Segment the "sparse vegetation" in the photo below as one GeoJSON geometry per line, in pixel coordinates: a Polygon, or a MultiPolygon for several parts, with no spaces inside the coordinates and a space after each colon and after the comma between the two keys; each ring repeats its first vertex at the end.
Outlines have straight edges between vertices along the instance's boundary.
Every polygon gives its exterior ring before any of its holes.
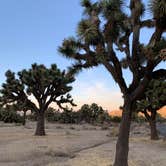
{"type": "MultiPolygon", "coordinates": [[[[93,124],[97,124],[110,123],[111,121],[115,122],[119,122],[120,120],[120,116],[118,121],[118,117],[110,117],[107,111],[105,110],[100,106],[94,103],[90,104],[92,105],[85,104],[77,111],[72,110],[74,109],[70,109],[67,107],[62,110],[62,111],[49,107],[45,114],[46,119],[49,123],[50,122],[67,123],[76,124],[86,123],[93,124]]],[[[34,113],[30,115],[29,114],[28,118],[34,120],[36,119],[36,113],[34,113]]]]}
{"type": "Polygon", "coordinates": [[[23,123],[24,119],[23,116],[22,116],[14,110],[9,108],[1,108],[0,111],[0,121],[3,121],[5,123],[23,123]]]}

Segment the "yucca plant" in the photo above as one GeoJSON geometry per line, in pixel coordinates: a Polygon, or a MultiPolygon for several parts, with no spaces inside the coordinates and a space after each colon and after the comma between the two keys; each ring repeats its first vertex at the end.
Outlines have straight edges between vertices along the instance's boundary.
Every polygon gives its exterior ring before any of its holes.
{"type": "Polygon", "coordinates": [[[159,138],[158,135],[156,127],[156,123],[157,111],[161,108],[166,105],[166,80],[160,79],[156,80],[154,79],[152,80],[151,80],[144,94],[144,96],[141,100],[137,100],[137,108],[138,112],[142,112],[145,116],[150,125],[151,133],[151,138],[152,140],[156,140],[159,138]]]}
{"type": "Polygon", "coordinates": [[[17,75],[9,70],[6,73],[6,80],[5,84],[4,82],[0,91],[1,95],[0,99],[1,103],[6,104],[11,104],[15,103],[15,104],[19,105],[19,109],[28,109],[36,113],[37,117],[37,123],[35,135],[45,135],[45,113],[50,104],[54,102],[55,103],[61,108],[63,108],[63,104],[68,103],[72,105],[73,106],[75,106],[72,99],[70,94],[69,93],[72,89],[71,83],[75,80],[73,76],[64,71],[60,71],[55,64],[51,65],[51,67],[47,69],[44,65],[32,64],[32,67],[28,70],[25,69],[19,72],[18,73],[17,75]],[[33,97],[35,98],[35,100],[29,99],[33,97]],[[37,105],[35,102],[36,99],[37,105]]]}
{"type": "Polygon", "coordinates": [[[118,138],[116,149],[115,161],[114,166],[128,166],[129,134],[132,114],[136,104],[136,100],[141,97],[152,78],[160,77],[161,75],[166,76],[166,71],[162,69],[155,71],[157,65],[164,60],[163,51],[165,48],[165,40],[163,37],[165,30],[165,26],[166,20],[164,12],[165,12],[165,0],[157,1],[151,1],[152,7],[150,8],[154,17],[155,18],[144,19],[145,11],[146,11],[144,3],[140,0],[130,0],[130,4],[126,5],[124,0],[100,0],[93,2],[89,0],[83,0],[81,4],[84,8],[84,12],[85,16],[78,24],[77,37],[71,45],[70,38],[65,40],[59,48],[59,52],[64,56],[75,60],[75,62],[70,69],[73,73],[78,73],[81,69],[85,69],[103,65],[108,71],[118,85],[123,95],[124,101],[122,117],[118,138]],[[144,28],[154,28],[155,32],[150,36],[150,41],[146,44],[139,42],[142,34],[141,31],[144,28]],[[123,67],[128,68],[131,72],[133,77],[130,85],[128,85],[123,74],[123,67]],[[159,3],[164,5],[161,7],[156,7],[159,3]],[[69,47],[72,51],[64,50],[69,47]],[[127,9],[127,13],[123,12],[127,9]],[[120,51],[123,54],[119,54],[120,51]]]}
{"type": "Polygon", "coordinates": [[[164,0],[150,0],[149,3],[149,7],[153,15],[154,19],[158,19],[166,17],[166,1],[164,0]]]}
{"type": "MultiPolygon", "coordinates": [[[[156,27],[155,32],[152,39],[151,42],[153,39],[153,38],[157,38],[154,40],[160,40],[161,37],[163,32],[166,31],[166,20],[165,22],[166,18],[166,1],[164,0],[150,0],[149,3],[149,7],[150,11],[152,14],[155,21],[155,25],[156,27]]],[[[151,44],[152,48],[154,45],[154,44],[152,41],[151,44]]]]}

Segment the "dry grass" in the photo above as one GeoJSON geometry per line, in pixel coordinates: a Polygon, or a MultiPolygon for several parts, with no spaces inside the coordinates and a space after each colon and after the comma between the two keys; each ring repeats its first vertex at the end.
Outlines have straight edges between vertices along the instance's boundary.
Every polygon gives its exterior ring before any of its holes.
{"type": "MultiPolygon", "coordinates": [[[[27,127],[19,126],[7,125],[0,124],[4,127],[0,127],[0,131],[1,135],[0,140],[0,166],[110,166],[113,162],[115,151],[116,141],[119,130],[117,126],[110,127],[109,130],[103,130],[99,127],[90,126],[86,124],[83,126],[75,125],[51,124],[47,124],[47,135],[44,137],[39,137],[33,136],[35,125],[35,123],[29,123],[27,127]]],[[[149,130],[143,130],[143,126],[134,126],[140,134],[135,134],[133,133],[130,139],[129,166],[165,166],[166,160],[166,141],[161,140],[157,141],[150,141],[147,132],[149,130]],[[144,133],[138,130],[145,131],[144,133]]]]}

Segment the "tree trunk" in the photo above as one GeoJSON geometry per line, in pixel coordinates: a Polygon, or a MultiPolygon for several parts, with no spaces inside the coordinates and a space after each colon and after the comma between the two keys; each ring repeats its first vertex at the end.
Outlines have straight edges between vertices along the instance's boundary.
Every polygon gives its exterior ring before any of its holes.
{"type": "Polygon", "coordinates": [[[155,120],[151,120],[150,122],[151,136],[151,140],[158,140],[159,139],[158,134],[156,127],[156,121],[155,120]]]}
{"type": "Polygon", "coordinates": [[[120,126],[118,140],[116,146],[116,150],[114,166],[128,166],[128,159],[129,143],[129,137],[130,129],[131,119],[132,109],[131,111],[132,107],[132,103],[130,101],[126,100],[125,99],[126,103],[125,101],[124,105],[123,109],[124,108],[122,115],[122,120],[120,126]]]}
{"type": "Polygon", "coordinates": [[[158,140],[159,139],[157,130],[156,125],[156,114],[157,114],[156,110],[150,109],[149,110],[151,113],[151,115],[146,111],[143,112],[146,118],[150,125],[151,135],[151,140],[158,140]]]}
{"type": "Polygon", "coordinates": [[[22,111],[24,112],[23,115],[23,123],[22,123],[25,127],[26,121],[26,111],[22,111]]]}
{"type": "Polygon", "coordinates": [[[40,136],[46,135],[45,134],[45,122],[44,111],[39,111],[37,117],[38,115],[37,120],[37,125],[35,135],[40,136]]]}

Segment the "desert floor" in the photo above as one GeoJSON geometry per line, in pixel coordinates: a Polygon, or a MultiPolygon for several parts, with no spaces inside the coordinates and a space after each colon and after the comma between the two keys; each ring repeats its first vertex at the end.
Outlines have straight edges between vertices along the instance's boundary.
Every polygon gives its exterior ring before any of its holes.
{"type": "MultiPolygon", "coordinates": [[[[54,124],[46,123],[46,129],[47,135],[42,137],[34,136],[35,123],[30,122],[29,121],[25,127],[8,124],[0,123],[0,166],[110,166],[112,165],[115,153],[115,147],[117,138],[118,128],[118,124],[115,124],[110,127],[91,126],[86,124],[80,125],[74,125],[54,124]]],[[[149,129],[147,124],[132,124],[131,131],[130,143],[129,162],[129,166],[166,166],[166,142],[162,138],[157,141],[149,141],[149,129]]]]}

